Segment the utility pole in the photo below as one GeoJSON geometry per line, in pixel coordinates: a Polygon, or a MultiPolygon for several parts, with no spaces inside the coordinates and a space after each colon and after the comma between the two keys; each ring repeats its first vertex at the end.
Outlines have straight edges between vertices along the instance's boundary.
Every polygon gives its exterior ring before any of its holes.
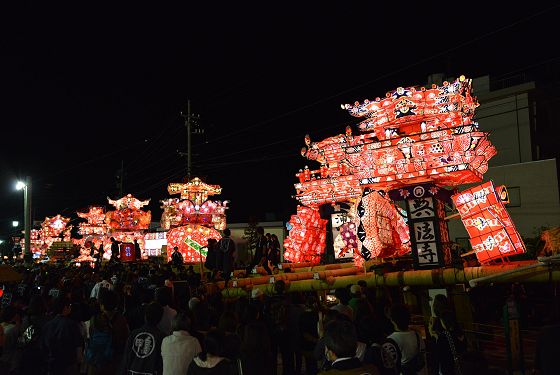
{"type": "Polygon", "coordinates": [[[186,121],[187,131],[187,181],[190,181],[191,177],[192,167],[192,163],[191,140],[191,104],[189,99],[187,102],[187,117],[186,121]]]}
{"type": "Polygon", "coordinates": [[[120,179],[119,190],[119,194],[120,192],[119,198],[124,196],[124,160],[121,160],[120,179]]]}
{"type": "MultiPolygon", "coordinates": [[[[187,129],[187,181],[190,181],[192,173],[192,134],[204,134],[204,129],[199,128],[198,120],[200,119],[200,115],[192,114],[191,109],[191,104],[190,99],[187,102],[187,111],[186,116],[182,111],[181,114],[185,121],[185,125],[187,129]]],[[[185,153],[178,152],[184,157],[185,153]]]]}
{"type": "Polygon", "coordinates": [[[115,177],[116,179],[116,186],[120,199],[124,194],[124,160],[121,160],[121,167],[118,171],[117,169],[115,177]]]}
{"type": "Polygon", "coordinates": [[[32,218],[31,193],[32,195],[31,177],[27,175],[24,190],[24,225],[25,229],[24,238],[24,258],[25,262],[32,262],[32,256],[30,244],[30,237],[32,222],[32,218]]]}

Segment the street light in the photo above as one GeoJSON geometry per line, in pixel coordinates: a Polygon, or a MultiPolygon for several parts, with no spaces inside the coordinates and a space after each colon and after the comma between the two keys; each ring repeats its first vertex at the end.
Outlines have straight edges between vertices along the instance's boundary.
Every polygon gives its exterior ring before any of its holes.
{"type": "Polygon", "coordinates": [[[19,221],[14,221],[16,220],[12,221],[12,227],[17,228],[19,225],[19,221]]]}
{"type": "Polygon", "coordinates": [[[24,261],[31,261],[32,258],[30,246],[31,217],[31,177],[27,175],[25,182],[19,181],[16,184],[16,190],[24,190],[24,249],[24,261]]]}

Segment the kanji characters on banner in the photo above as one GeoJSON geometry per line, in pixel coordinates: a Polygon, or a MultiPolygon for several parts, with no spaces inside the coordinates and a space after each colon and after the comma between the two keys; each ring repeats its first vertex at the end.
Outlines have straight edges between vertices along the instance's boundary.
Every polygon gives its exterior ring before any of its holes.
{"type": "Polygon", "coordinates": [[[481,185],[468,189],[457,194],[452,197],[467,231],[469,234],[472,247],[476,254],[477,258],[481,264],[489,263],[494,260],[525,252],[525,246],[493,184],[490,180],[481,185]]]}

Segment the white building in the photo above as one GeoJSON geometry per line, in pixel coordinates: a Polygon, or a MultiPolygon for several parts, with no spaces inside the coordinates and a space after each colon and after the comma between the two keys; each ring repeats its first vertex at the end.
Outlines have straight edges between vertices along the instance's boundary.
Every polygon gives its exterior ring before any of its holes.
{"type": "MultiPolygon", "coordinates": [[[[522,237],[538,237],[541,228],[560,226],[560,198],[558,184],[556,159],[540,160],[540,151],[533,137],[537,130],[536,113],[536,102],[532,96],[535,86],[534,82],[519,83],[508,86],[508,82],[503,83],[499,89],[491,89],[491,82],[488,76],[473,79],[473,88],[480,104],[475,115],[482,131],[490,132],[490,138],[497,151],[497,155],[490,160],[490,168],[484,177],[484,181],[492,180],[495,185],[504,185],[509,189],[510,203],[506,207],[522,237]]],[[[450,239],[466,246],[468,242],[468,235],[459,219],[449,221],[450,239]]],[[[465,190],[469,185],[459,186],[459,190],[465,190]]]]}

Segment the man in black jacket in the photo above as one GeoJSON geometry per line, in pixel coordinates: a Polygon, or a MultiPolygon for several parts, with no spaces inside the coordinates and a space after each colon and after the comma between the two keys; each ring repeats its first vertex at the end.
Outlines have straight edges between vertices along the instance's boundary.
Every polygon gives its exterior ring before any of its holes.
{"type": "Polygon", "coordinates": [[[52,375],[60,374],[75,373],[79,372],[79,362],[83,347],[83,341],[79,326],[77,322],[69,317],[72,308],[69,300],[65,296],[56,297],[53,303],[53,309],[56,314],[56,316],[45,324],[41,332],[40,344],[41,352],[46,355],[48,364],[47,374],[52,375]]]}
{"type": "Polygon", "coordinates": [[[227,288],[228,281],[231,277],[231,273],[233,270],[233,259],[236,248],[235,243],[230,237],[231,233],[230,229],[226,228],[223,232],[223,236],[218,242],[217,246],[218,256],[222,257],[222,276],[225,282],[224,287],[227,288]]]}
{"type": "Polygon", "coordinates": [[[158,302],[152,302],[145,306],[145,322],[144,326],[131,332],[126,343],[122,374],[134,374],[157,375],[162,374],[163,368],[163,364],[161,354],[161,345],[164,335],[157,327],[163,315],[163,308],[158,302]]]}

